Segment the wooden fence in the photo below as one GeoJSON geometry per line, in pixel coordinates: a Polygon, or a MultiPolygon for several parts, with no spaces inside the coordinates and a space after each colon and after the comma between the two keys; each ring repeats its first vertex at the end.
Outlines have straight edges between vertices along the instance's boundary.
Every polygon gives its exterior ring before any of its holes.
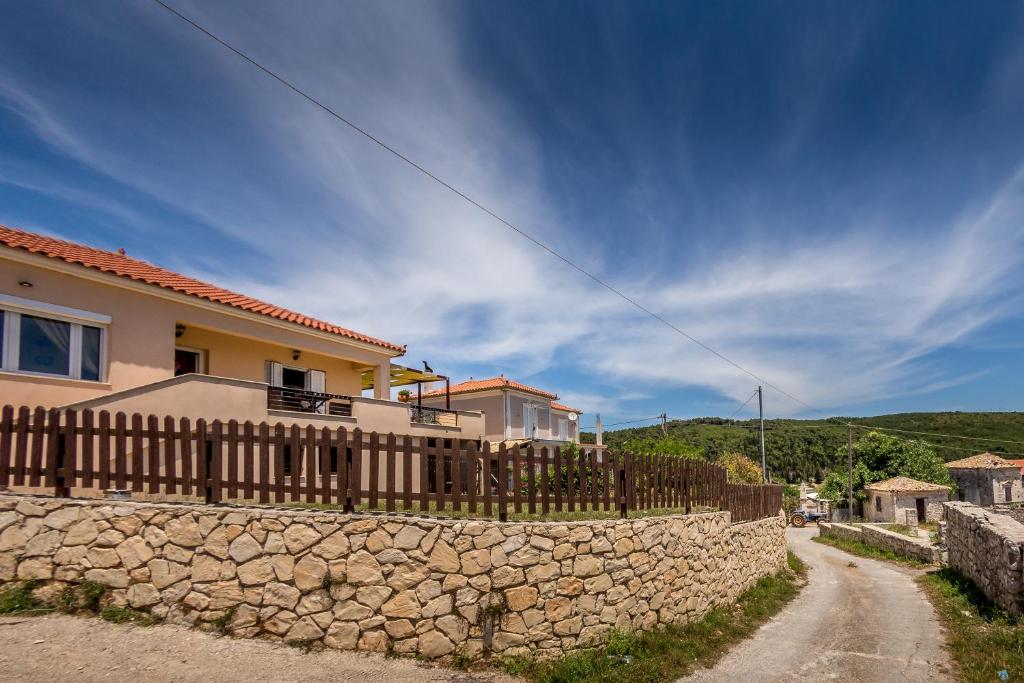
{"type": "Polygon", "coordinates": [[[782,505],[782,488],[776,485],[740,485],[727,483],[726,470],[706,462],[656,454],[632,454],[581,447],[574,453],[557,447],[507,446],[469,440],[419,437],[307,426],[227,421],[132,415],[5,406],[0,413],[0,487],[48,489],[60,497],[87,490],[130,490],[151,496],[267,504],[293,502],[341,505],[346,509],[413,510],[435,514],[461,512],[505,519],[510,512],[543,515],[579,511],[617,511],[625,518],[630,511],[719,509],[731,511],[734,523],[777,515],[782,505]]]}

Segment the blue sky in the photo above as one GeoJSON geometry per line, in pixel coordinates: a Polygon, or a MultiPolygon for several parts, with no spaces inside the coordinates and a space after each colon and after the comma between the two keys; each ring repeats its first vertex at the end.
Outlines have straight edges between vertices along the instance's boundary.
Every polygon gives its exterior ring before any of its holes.
{"type": "MultiPolygon", "coordinates": [[[[1018,3],[830,2],[696,3],[174,2],[175,6],[471,195],[694,335],[815,408],[813,412],[769,390],[768,415],[855,415],[912,410],[1018,410],[1024,346],[1024,6],[1018,3]]],[[[504,373],[560,393],[563,399],[611,422],[650,415],[730,415],[757,382],[653,321],[428,180],[146,0],[73,3],[6,3],[0,31],[0,222],[109,248],[125,247],[130,254],[408,346],[411,365],[422,359],[458,378],[504,373]]]]}

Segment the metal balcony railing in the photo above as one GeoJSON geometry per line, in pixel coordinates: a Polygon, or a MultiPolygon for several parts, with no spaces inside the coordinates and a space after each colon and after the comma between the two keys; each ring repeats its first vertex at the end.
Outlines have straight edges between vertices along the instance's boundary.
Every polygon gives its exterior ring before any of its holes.
{"type": "Polygon", "coordinates": [[[457,411],[438,408],[427,407],[409,404],[410,416],[410,421],[415,424],[436,425],[451,427],[458,427],[458,415],[457,411]]]}
{"type": "Polygon", "coordinates": [[[296,412],[322,414],[337,416],[352,416],[352,404],[351,397],[310,391],[288,387],[267,386],[267,409],[296,412]]]}

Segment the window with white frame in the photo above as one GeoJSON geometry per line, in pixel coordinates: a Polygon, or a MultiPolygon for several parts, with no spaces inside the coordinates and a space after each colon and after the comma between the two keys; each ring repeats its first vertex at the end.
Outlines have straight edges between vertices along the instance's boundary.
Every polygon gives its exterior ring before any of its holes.
{"type": "Polygon", "coordinates": [[[104,382],[106,328],[110,317],[6,295],[0,295],[0,369],[5,371],[104,382]]]}

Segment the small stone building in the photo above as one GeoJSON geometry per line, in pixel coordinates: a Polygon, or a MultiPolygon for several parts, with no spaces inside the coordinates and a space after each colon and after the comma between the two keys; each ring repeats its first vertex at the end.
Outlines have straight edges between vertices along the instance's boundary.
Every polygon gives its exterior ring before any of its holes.
{"type": "Polygon", "coordinates": [[[1022,481],[1020,467],[994,454],[986,452],[946,464],[957,486],[959,500],[969,502],[982,507],[989,507],[996,504],[1020,502],[1024,501],[1024,487],[1022,481]]]}
{"type": "Polygon", "coordinates": [[[943,514],[942,503],[948,502],[950,487],[917,480],[901,476],[865,485],[867,499],[864,504],[863,517],[866,522],[884,522],[914,525],[924,521],[935,521],[941,519],[943,514]]]}

